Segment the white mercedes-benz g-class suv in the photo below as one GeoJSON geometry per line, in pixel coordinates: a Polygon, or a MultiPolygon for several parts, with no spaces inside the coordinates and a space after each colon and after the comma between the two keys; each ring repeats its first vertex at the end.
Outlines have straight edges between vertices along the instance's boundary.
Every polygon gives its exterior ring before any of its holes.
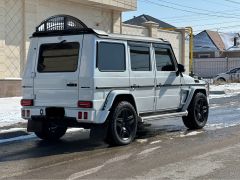
{"type": "Polygon", "coordinates": [[[36,29],[31,38],[29,53],[22,82],[23,93],[22,106],[22,118],[28,120],[28,131],[33,132],[40,138],[46,140],[57,140],[65,134],[68,127],[81,127],[91,129],[90,133],[93,137],[102,134],[107,142],[114,145],[125,145],[131,143],[135,138],[138,125],[146,121],[174,117],[182,117],[183,121],[187,128],[192,129],[203,128],[207,121],[209,109],[207,84],[203,81],[183,74],[185,70],[183,65],[178,64],[170,43],[161,39],[113,34],[109,34],[88,28],[79,20],[73,17],[65,15],[58,15],[50,18],[42,22],[36,29]]]}

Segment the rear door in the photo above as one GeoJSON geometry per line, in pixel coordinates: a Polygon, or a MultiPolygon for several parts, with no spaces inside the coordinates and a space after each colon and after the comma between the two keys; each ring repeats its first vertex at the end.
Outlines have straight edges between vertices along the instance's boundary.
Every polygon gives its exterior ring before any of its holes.
{"type": "Polygon", "coordinates": [[[76,107],[77,102],[78,98],[78,83],[80,60],[81,54],[81,50],[83,38],[82,36],[63,36],[61,37],[49,37],[39,38],[39,51],[36,61],[34,84],[35,106],[74,107],[76,107]]]}
{"type": "Polygon", "coordinates": [[[151,49],[151,44],[149,43],[141,43],[129,42],[129,46],[130,68],[130,82],[132,94],[133,94],[135,99],[138,110],[141,113],[149,112],[153,112],[154,110],[154,102],[155,94],[154,84],[155,76],[153,68],[151,49]]]}

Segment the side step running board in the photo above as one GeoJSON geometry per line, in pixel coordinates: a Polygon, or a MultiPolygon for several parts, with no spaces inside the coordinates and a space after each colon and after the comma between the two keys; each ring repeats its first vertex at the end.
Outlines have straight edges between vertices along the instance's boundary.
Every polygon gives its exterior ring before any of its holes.
{"type": "Polygon", "coordinates": [[[187,116],[188,115],[188,111],[184,111],[186,112],[178,112],[166,114],[161,114],[157,115],[147,116],[141,117],[144,122],[145,120],[148,121],[158,119],[172,118],[177,117],[187,116]]]}

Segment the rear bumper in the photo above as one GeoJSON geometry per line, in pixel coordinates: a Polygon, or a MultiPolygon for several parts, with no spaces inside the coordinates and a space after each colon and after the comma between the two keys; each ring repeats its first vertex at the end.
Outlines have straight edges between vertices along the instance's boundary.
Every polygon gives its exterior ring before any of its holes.
{"type": "MultiPolygon", "coordinates": [[[[78,122],[81,123],[85,123],[102,124],[105,122],[109,114],[109,111],[103,110],[105,111],[98,111],[90,109],[71,108],[64,108],[65,115],[64,118],[67,119],[74,119],[78,122]],[[79,112],[83,113],[82,114],[82,117],[79,117],[79,112]],[[84,116],[84,114],[87,114],[87,116],[84,116]]],[[[28,120],[32,119],[33,115],[34,117],[39,116],[46,117],[46,107],[24,107],[21,109],[22,113],[22,118],[28,120]]]]}

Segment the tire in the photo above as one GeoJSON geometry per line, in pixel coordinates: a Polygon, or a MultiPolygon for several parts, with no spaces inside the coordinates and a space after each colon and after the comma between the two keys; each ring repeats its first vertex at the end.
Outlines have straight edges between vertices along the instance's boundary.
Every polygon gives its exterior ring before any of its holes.
{"type": "Polygon", "coordinates": [[[137,122],[138,124],[137,117],[138,117],[135,108],[130,103],[126,101],[121,101],[123,102],[118,103],[112,110],[109,117],[109,124],[107,136],[105,140],[108,144],[115,146],[116,145],[120,146],[129,144],[135,139],[137,128],[137,122]]]}
{"type": "Polygon", "coordinates": [[[206,125],[208,117],[209,109],[208,101],[206,95],[205,95],[202,93],[197,93],[192,100],[189,106],[188,111],[188,116],[184,117],[183,118],[183,122],[186,127],[190,129],[200,129],[204,127],[206,125]]]}
{"type": "Polygon", "coordinates": [[[61,126],[51,122],[47,122],[49,123],[43,123],[43,126],[41,131],[39,132],[35,132],[36,136],[43,140],[51,141],[55,141],[60,139],[63,135],[64,136],[67,130],[67,127],[65,126],[61,126]]]}
{"type": "Polygon", "coordinates": [[[225,79],[221,77],[222,78],[218,78],[217,81],[217,82],[221,83],[225,83],[226,81],[226,79],[225,79]]]}

